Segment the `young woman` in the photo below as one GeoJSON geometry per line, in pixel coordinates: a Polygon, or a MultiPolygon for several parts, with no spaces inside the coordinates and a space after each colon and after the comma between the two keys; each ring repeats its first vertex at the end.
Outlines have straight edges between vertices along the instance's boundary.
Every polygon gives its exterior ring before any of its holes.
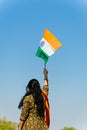
{"type": "Polygon", "coordinates": [[[41,89],[40,85],[38,80],[34,79],[30,80],[26,88],[26,92],[22,99],[21,100],[19,104],[18,108],[21,108],[21,111],[19,124],[18,126],[19,130],[48,130],[50,121],[49,109],[48,94],[48,72],[45,68],[44,71],[44,86],[42,90],[41,89]]]}

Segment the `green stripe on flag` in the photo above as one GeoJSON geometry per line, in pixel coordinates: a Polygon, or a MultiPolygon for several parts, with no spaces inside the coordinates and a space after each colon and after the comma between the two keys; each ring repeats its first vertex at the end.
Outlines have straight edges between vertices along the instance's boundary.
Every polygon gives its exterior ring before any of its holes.
{"type": "Polygon", "coordinates": [[[36,57],[37,56],[43,59],[46,64],[47,62],[49,57],[39,46],[38,49],[36,53],[36,57]]]}

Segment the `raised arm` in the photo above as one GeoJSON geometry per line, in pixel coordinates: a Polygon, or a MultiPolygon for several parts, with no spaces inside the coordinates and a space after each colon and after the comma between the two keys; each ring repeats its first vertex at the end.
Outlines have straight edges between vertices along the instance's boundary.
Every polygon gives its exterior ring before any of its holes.
{"type": "Polygon", "coordinates": [[[43,72],[44,74],[44,81],[43,92],[44,90],[47,94],[48,96],[48,89],[49,91],[48,84],[48,70],[46,69],[45,68],[43,72]]]}

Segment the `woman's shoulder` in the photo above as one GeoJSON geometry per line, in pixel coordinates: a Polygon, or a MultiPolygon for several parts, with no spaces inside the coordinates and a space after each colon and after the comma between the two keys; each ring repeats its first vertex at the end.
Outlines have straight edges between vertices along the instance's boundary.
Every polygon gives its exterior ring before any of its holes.
{"type": "Polygon", "coordinates": [[[25,96],[24,101],[24,102],[28,102],[26,101],[30,102],[32,99],[33,101],[33,97],[32,94],[30,95],[25,96]]]}

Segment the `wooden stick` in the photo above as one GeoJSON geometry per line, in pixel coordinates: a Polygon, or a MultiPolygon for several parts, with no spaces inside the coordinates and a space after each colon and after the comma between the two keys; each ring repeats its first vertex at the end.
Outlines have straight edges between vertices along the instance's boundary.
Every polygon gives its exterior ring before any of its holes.
{"type": "Polygon", "coordinates": [[[46,63],[44,63],[44,69],[46,69],[46,63]]]}

